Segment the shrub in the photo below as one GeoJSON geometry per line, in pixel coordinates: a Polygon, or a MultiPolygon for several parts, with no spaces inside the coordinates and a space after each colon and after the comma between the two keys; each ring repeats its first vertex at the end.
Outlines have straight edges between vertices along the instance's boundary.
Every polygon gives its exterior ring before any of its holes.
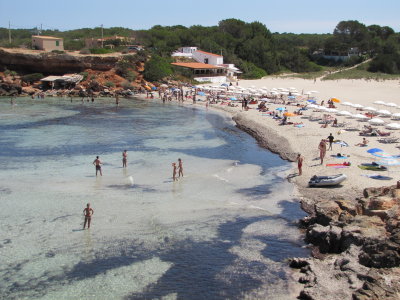
{"type": "Polygon", "coordinates": [[[66,52],[59,50],[53,50],[50,52],[57,54],[63,54],[66,52]]]}
{"type": "Polygon", "coordinates": [[[13,76],[13,77],[18,75],[16,71],[13,71],[6,69],[4,72],[5,75],[8,76],[13,76]]]}
{"type": "Polygon", "coordinates": [[[80,72],[82,73],[78,73],[83,76],[82,82],[83,81],[85,81],[88,77],[89,73],[88,75],[88,72],[80,72]]]}
{"type": "Polygon", "coordinates": [[[32,83],[38,81],[44,77],[45,76],[41,73],[31,73],[33,74],[28,74],[21,77],[22,81],[23,81],[27,83],[32,83]]]}
{"type": "Polygon", "coordinates": [[[101,48],[92,48],[94,49],[90,49],[90,53],[93,54],[104,54],[113,53],[113,50],[109,49],[101,48]]]}
{"type": "Polygon", "coordinates": [[[147,62],[146,61],[144,73],[143,74],[146,80],[153,81],[157,81],[172,74],[173,72],[172,67],[168,60],[159,56],[155,55],[147,62]]]}
{"type": "Polygon", "coordinates": [[[109,88],[113,87],[116,85],[112,82],[110,81],[106,81],[108,82],[105,82],[105,86],[109,88]]]}

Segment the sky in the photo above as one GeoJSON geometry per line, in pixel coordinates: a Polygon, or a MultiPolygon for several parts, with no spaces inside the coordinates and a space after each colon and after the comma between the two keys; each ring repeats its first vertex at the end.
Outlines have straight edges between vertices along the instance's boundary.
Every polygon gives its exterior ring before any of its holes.
{"type": "Polygon", "coordinates": [[[331,1],[303,0],[197,0],[150,0],[39,0],[0,0],[0,27],[10,28],[33,28],[42,26],[43,29],[57,29],[62,31],[87,27],[98,27],[102,25],[106,28],[113,27],[127,27],[135,30],[142,29],[148,29],[156,25],[170,26],[175,25],[191,26],[195,25],[212,26],[217,25],[220,20],[234,18],[249,22],[258,21],[266,25],[271,32],[314,33],[332,33],[336,25],[341,21],[356,20],[368,26],[373,24],[392,27],[396,32],[400,32],[400,0],[335,0],[331,1]]]}

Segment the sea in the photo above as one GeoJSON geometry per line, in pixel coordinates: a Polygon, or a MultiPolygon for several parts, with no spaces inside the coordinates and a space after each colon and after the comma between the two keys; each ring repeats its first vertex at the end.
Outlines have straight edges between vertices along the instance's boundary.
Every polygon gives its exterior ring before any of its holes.
{"type": "Polygon", "coordinates": [[[113,99],[97,99],[92,103],[85,100],[53,97],[44,99],[17,98],[12,105],[10,98],[0,98],[0,299],[295,299],[299,288],[287,261],[290,257],[308,257],[310,252],[303,242],[303,235],[297,225],[298,220],[305,216],[293,195],[294,187],[285,179],[292,165],[259,146],[251,136],[239,130],[227,115],[192,105],[163,104],[156,100],[121,100],[118,107],[113,99]],[[83,210],[89,202],[94,211],[90,229],[83,230],[83,210]],[[172,181],[172,164],[182,159],[184,176],[172,181]],[[93,162],[98,155],[102,163],[102,176],[96,176],[93,162]],[[128,154],[127,168],[122,168],[122,153],[126,149],[128,154]]]}

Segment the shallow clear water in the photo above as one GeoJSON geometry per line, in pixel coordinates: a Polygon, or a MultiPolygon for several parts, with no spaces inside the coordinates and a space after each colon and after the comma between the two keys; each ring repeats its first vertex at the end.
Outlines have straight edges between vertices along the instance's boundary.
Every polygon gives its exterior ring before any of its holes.
{"type": "Polygon", "coordinates": [[[257,145],[251,137],[237,129],[227,117],[205,110],[146,101],[123,101],[118,109],[111,100],[98,100],[92,103],[52,98],[44,100],[18,99],[13,107],[7,99],[0,99],[0,296],[9,299],[281,299],[292,299],[296,286],[285,261],[288,257],[308,255],[295,221],[303,215],[297,202],[290,197],[292,186],[282,179],[290,165],[257,145]],[[83,231],[82,211],[88,201],[94,210],[91,229],[83,231]],[[172,162],[183,159],[185,178],[172,182],[172,162]],[[92,163],[98,154],[103,163],[103,176],[96,177],[92,163]],[[128,168],[122,169],[122,152],[128,149],[128,168]]]}

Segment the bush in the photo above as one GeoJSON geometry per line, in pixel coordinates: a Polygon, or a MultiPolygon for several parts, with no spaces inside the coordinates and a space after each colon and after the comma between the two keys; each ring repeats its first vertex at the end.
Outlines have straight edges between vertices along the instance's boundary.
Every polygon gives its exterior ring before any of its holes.
{"type": "Polygon", "coordinates": [[[13,77],[18,75],[16,71],[13,71],[6,69],[4,72],[5,75],[8,76],[13,76],[13,77]]]}
{"type": "Polygon", "coordinates": [[[22,81],[28,83],[32,83],[38,81],[44,77],[45,76],[41,73],[31,73],[33,74],[28,74],[21,77],[22,81]]]}
{"type": "Polygon", "coordinates": [[[265,70],[258,67],[252,63],[250,62],[241,61],[241,65],[238,67],[243,71],[243,75],[242,77],[246,79],[259,79],[267,75],[267,73],[265,70]]]}
{"type": "Polygon", "coordinates": [[[88,77],[89,73],[88,75],[88,72],[80,72],[82,73],[78,73],[83,76],[82,82],[83,81],[85,81],[88,77]]]}
{"type": "Polygon", "coordinates": [[[57,54],[64,54],[65,52],[66,51],[57,50],[53,50],[50,52],[57,54]]]}
{"type": "Polygon", "coordinates": [[[376,57],[373,61],[371,61],[368,71],[376,73],[376,72],[380,72],[390,74],[400,74],[400,54],[395,53],[397,54],[381,54],[376,57]]]}
{"type": "Polygon", "coordinates": [[[82,48],[84,49],[81,49],[79,53],[82,54],[86,55],[91,54],[90,50],[86,48],[82,48]]]}
{"type": "Polygon", "coordinates": [[[90,49],[90,53],[93,54],[104,54],[113,53],[114,51],[110,49],[100,48],[92,48],[94,49],[90,49]]]}
{"type": "Polygon", "coordinates": [[[113,87],[116,85],[112,82],[110,81],[106,81],[108,82],[105,82],[105,86],[109,88],[113,87]]]}
{"type": "Polygon", "coordinates": [[[155,55],[150,59],[150,60],[145,63],[145,69],[143,74],[145,79],[151,81],[157,81],[170,75],[173,73],[172,67],[168,60],[159,56],[155,55]]]}

